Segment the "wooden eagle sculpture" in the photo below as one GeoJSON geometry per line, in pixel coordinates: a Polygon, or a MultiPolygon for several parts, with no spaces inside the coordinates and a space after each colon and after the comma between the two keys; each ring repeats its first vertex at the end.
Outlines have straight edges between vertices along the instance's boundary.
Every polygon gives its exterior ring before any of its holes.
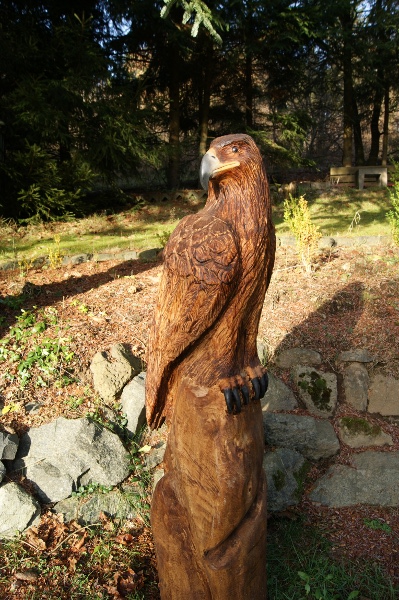
{"type": "Polygon", "coordinates": [[[250,136],[241,133],[216,138],[201,161],[200,180],[209,195],[204,209],[183,219],[173,233],[164,251],[164,267],[148,346],[146,389],[147,423],[154,428],[167,419],[170,429],[164,463],[165,474],[156,487],[152,503],[151,518],[157,556],[162,600],[227,600],[232,598],[258,600],[266,598],[266,484],[262,466],[264,447],[263,423],[260,402],[267,388],[267,375],[259,362],[256,343],[259,321],[274,262],[275,240],[267,178],[260,152],[250,136]]]}

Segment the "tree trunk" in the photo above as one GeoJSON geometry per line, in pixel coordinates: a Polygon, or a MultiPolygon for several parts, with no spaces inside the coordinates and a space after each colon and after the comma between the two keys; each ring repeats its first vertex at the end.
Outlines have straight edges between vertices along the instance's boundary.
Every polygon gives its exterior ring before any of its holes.
{"type": "Polygon", "coordinates": [[[70,160],[71,158],[71,154],[70,149],[67,145],[60,142],[58,156],[59,154],[59,159],[60,163],[62,163],[70,160]]]}
{"type": "Polygon", "coordinates": [[[213,65],[212,46],[208,44],[207,50],[204,54],[205,62],[203,72],[202,90],[200,90],[199,117],[199,154],[201,158],[207,152],[208,128],[211,92],[211,87],[213,71],[213,65]]]}
{"type": "Polygon", "coordinates": [[[382,166],[387,166],[388,145],[389,135],[389,85],[390,84],[386,83],[384,95],[384,114],[383,133],[382,156],[382,166]]]}
{"type": "Polygon", "coordinates": [[[379,129],[379,122],[381,114],[382,103],[383,99],[383,89],[378,84],[374,96],[372,115],[370,124],[371,138],[371,144],[369,156],[367,163],[369,165],[377,165],[379,152],[380,143],[380,139],[381,133],[379,129]]]}
{"type": "Polygon", "coordinates": [[[348,77],[344,77],[344,108],[343,131],[343,146],[342,165],[345,167],[352,166],[352,135],[353,131],[352,124],[352,87],[348,81],[348,77]]]}
{"type": "Polygon", "coordinates": [[[252,57],[251,53],[247,49],[245,64],[245,104],[246,126],[247,128],[252,129],[253,127],[253,92],[252,69],[252,57]]]}
{"type": "Polygon", "coordinates": [[[352,166],[353,138],[353,88],[352,65],[352,51],[351,42],[353,21],[349,10],[340,15],[343,37],[343,81],[344,85],[343,96],[343,147],[342,166],[347,167],[352,166]]]}
{"type": "Polygon", "coordinates": [[[167,177],[169,189],[176,189],[179,185],[180,157],[180,92],[179,69],[180,56],[178,47],[176,43],[170,42],[169,51],[169,99],[170,103],[169,114],[169,157],[167,177]]]}
{"type": "Polygon", "coordinates": [[[353,92],[353,129],[355,152],[355,165],[364,165],[365,161],[364,150],[362,138],[360,117],[359,114],[356,99],[353,92]]]}

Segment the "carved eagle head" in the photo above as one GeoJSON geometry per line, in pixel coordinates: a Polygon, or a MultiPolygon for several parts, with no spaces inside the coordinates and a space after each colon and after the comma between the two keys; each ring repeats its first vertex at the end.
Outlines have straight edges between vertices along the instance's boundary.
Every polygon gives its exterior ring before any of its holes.
{"type": "Polygon", "coordinates": [[[204,190],[208,190],[209,183],[219,185],[227,178],[241,179],[248,178],[249,175],[253,177],[256,171],[260,171],[263,167],[262,158],[258,149],[252,138],[245,134],[231,134],[214,139],[211,144],[209,149],[203,157],[201,162],[199,175],[201,184],[204,190]]]}

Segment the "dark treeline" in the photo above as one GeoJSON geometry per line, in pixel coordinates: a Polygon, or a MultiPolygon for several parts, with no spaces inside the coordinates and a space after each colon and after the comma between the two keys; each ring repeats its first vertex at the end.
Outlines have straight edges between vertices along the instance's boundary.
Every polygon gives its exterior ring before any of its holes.
{"type": "Polygon", "coordinates": [[[325,168],[332,164],[385,164],[395,157],[398,139],[399,0],[375,0],[365,3],[352,0],[247,0],[207,1],[214,29],[198,22],[202,0],[186,2],[168,0],[170,12],[162,18],[163,0],[1,0],[0,13],[0,215],[17,219],[50,218],[83,212],[88,192],[102,185],[117,188],[122,178],[129,178],[132,186],[173,188],[196,183],[198,160],[212,137],[231,132],[249,132],[255,138],[268,162],[282,169],[298,166],[325,168]],[[184,13],[187,4],[195,10],[184,13]]]}

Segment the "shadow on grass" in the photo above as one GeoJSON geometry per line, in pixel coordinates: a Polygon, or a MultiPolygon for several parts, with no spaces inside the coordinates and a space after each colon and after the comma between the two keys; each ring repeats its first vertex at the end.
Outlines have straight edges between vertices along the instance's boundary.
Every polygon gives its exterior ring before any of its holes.
{"type": "Polygon", "coordinates": [[[341,563],[331,557],[331,545],[315,528],[308,526],[303,518],[292,520],[274,517],[270,520],[268,536],[268,600],[356,600],[397,600],[398,593],[381,569],[370,561],[361,561],[341,563]]]}

